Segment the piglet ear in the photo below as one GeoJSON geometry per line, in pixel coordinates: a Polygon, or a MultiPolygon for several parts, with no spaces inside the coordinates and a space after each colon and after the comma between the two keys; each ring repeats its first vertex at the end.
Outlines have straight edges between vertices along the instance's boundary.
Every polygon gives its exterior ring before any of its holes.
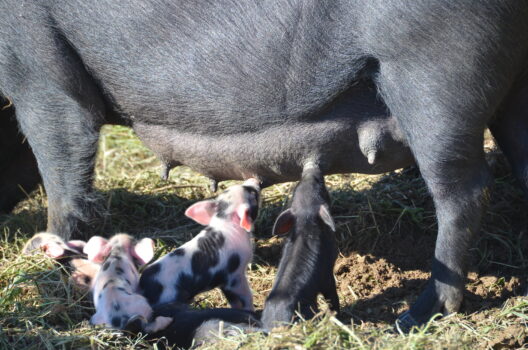
{"type": "Polygon", "coordinates": [[[140,265],[144,265],[151,261],[154,256],[154,241],[149,238],[142,238],[132,249],[132,256],[136,258],[139,261],[140,265]]]}
{"type": "Polygon", "coordinates": [[[55,242],[51,241],[53,242],[47,242],[42,244],[41,248],[46,255],[55,259],[63,257],[65,255],[65,251],[63,243],[55,242]]]}
{"type": "Polygon", "coordinates": [[[196,203],[192,205],[185,211],[185,215],[200,224],[205,226],[208,225],[211,219],[216,212],[216,208],[217,208],[215,200],[205,200],[196,203]]]}
{"type": "Polygon", "coordinates": [[[46,242],[42,245],[42,249],[45,254],[53,258],[58,259],[66,256],[70,256],[73,254],[83,254],[83,249],[86,244],[86,242],[78,240],[68,241],[70,242],[65,243],[61,241],[56,241],[46,242]]]}
{"type": "Polygon", "coordinates": [[[247,231],[250,232],[252,229],[253,224],[253,220],[250,215],[250,210],[249,206],[242,204],[244,205],[240,205],[237,209],[237,215],[240,220],[241,221],[235,223],[238,224],[247,231]]]}
{"type": "Polygon", "coordinates": [[[83,249],[83,252],[88,255],[88,260],[95,263],[102,263],[108,254],[111,247],[108,243],[108,241],[102,237],[98,236],[93,236],[86,244],[83,249]]]}
{"type": "Polygon", "coordinates": [[[36,251],[41,251],[48,256],[56,259],[65,256],[67,247],[62,238],[54,234],[44,232],[35,234],[29,241],[27,241],[22,250],[24,254],[32,254],[36,251]]]}
{"type": "Polygon", "coordinates": [[[324,223],[328,225],[334,233],[335,231],[335,224],[333,219],[330,213],[328,206],[323,204],[324,205],[321,205],[319,210],[319,214],[324,223]]]}
{"type": "Polygon", "coordinates": [[[165,329],[166,328],[173,322],[173,318],[171,317],[161,316],[157,316],[154,321],[144,327],[144,330],[149,333],[155,333],[165,329]]]}
{"type": "Polygon", "coordinates": [[[73,240],[66,242],[66,244],[71,250],[76,251],[80,253],[82,253],[85,246],[86,246],[86,242],[85,241],[77,240],[73,240]]]}
{"type": "Polygon", "coordinates": [[[287,209],[279,215],[274,224],[273,231],[273,235],[281,235],[289,232],[292,228],[295,223],[295,217],[292,212],[291,209],[287,209]]]}

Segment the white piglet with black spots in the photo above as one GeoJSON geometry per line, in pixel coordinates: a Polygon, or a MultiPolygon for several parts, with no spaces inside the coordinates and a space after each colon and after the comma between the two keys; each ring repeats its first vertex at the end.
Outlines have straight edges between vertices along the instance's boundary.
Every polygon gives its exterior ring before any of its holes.
{"type": "Polygon", "coordinates": [[[145,297],[137,292],[139,280],[138,266],[144,265],[152,259],[154,254],[154,244],[151,239],[145,238],[137,242],[130,236],[126,234],[118,234],[107,240],[98,236],[93,237],[85,244],[84,251],[88,256],[87,264],[98,265],[97,272],[92,281],[90,288],[93,294],[93,300],[96,312],[89,321],[94,325],[104,325],[119,329],[124,329],[131,318],[144,320],[144,330],[148,332],[155,332],[166,327],[173,319],[168,317],[158,317],[151,321],[152,309],[145,297]]]}
{"type": "Polygon", "coordinates": [[[201,201],[188,208],[185,214],[192,219],[206,227],[194,238],[147,267],[140,278],[140,288],[152,306],[170,302],[191,302],[195,295],[219,287],[232,307],[253,311],[252,294],[246,276],[247,265],[252,260],[253,248],[250,231],[257,216],[260,186],[256,179],[248,179],[243,184],[232,186],[214,199],[201,201]]]}

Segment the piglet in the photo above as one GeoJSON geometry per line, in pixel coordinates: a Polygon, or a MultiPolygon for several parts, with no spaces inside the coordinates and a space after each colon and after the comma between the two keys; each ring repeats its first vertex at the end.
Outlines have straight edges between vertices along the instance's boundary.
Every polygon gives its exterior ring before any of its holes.
{"type": "Polygon", "coordinates": [[[93,278],[99,270],[99,266],[90,262],[86,258],[87,256],[83,252],[86,242],[79,240],[71,240],[66,242],[60,237],[54,234],[45,232],[41,232],[34,235],[31,239],[27,241],[22,250],[22,253],[28,255],[33,254],[36,252],[41,252],[59,262],[69,273],[74,285],[84,291],[88,290],[92,282],[93,278]]]}
{"type": "Polygon", "coordinates": [[[297,310],[305,318],[311,318],[317,310],[317,296],[320,292],[329,302],[332,310],[339,311],[339,302],[333,272],[334,263],[337,257],[337,244],[334,236],[335,226],[329,210],[329,195],[325,186],[323,176],[317,167],[311,166],[304,169],[301,181],[297,185],[294,191],[291,207],[279,215],[274,225],[273,233],[279,235],[289,233],[284,244],[281,259],[273,288],[266,301],[261,320],[265,328],[269,328],[293,321],[294,314],[297,310]]]}
{"type": "Polygon", "coordinates": [[[84,292],[89,290],[92,281],[99,269],[99,265],[92,263],[86,259],[88,257],[83,252],[86,242],[79,240],[71,240],[66,242],[60,237],[54,234],[45,232],[41,232],[34,235],[31,239],[27,241],[22,250],[22,253],[28,255],[33,254],[36,252],[41,252],[59,262],[69,273],[74,285],[84,292]]]}
{"type": "Polygon", "coordinates": [[[232,186],[214,199],[197,202],[186,210],[186,215],[206,227],[194,238],[158,260],[144,270],[140,280],[140,287],[152,306],[170,302],[190,303],[198,293],[207,291],[219,286],[232,307],[253,310],[252,295],[246,276],[247,265],[251,260],[253,251],[250,231],[258,212],[259,193],[260,187],[257,180],[249,179],[241,185],[232,186]]]}
{"type": "Polygon", "coordinates": [[[93,294],[93,300],[96,312],[92,317],[90,322],[94,325],[105,325],[119,329],[123,329],[128,323],[131,318],[139,316],[145,323],[142,329],[146,332],[155,332],[166,327],[173,319],[160,316],[152,320],[152,309],[145,297],[137,292],[139,277],[137,267],[146,264],[154,257],[154,244],[151,239],[145,238],[137,242],[130,236],[126,234],[117,234],[109,240],[94,235],[86,244],[84,250],[88,257],[89,262],[100,266],[91,284],[91,290],[93,294]]]}

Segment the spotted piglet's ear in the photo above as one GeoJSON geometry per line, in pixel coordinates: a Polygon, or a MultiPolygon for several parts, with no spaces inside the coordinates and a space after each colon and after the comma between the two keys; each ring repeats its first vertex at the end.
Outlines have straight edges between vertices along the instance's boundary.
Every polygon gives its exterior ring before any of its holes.
{"type": "Polygon", "coordinates": [[[132,249],[132,253],[133,257],[139,261],[140,265],[144,265],[151,261],[154,256],[154,241],[149,238],[142,238],[132,249]]]}
{"type": "Polygon", "coordinates": [[[282,235],[289,232],[291,230],[295,223],[295,217],[291,209],[287,209],[279,215],[274,224],[273,231],[273,235],[282,235]]]}
{"type": "Polygon", "coordinates": [[[86,244],[86,242],[81,240],[71,240],[67,242],[66,243],[66,244],[70,250],[77,251],[77,252],[82,253],[86,244]]]}
{"type": "Polygon", "coordinates": [[[243,204],[238,206],[237,211],[237,215],[240,220],[241,221],[235,223],[238,224],[247,231],[250,232],[252,228],[253,224],[253,220],[251,217],[250,213],[250,209],[248,205],[243,204]]]}
{"type": "Polygon", "coordinates": [[[110,251],[111,247],[106,239],[102,237],[98,236],[93,236],[86,244],[83,249],[83,251],[87,256],[89,261],[96,263],[102,263],[110,251]]]}
{"type": "Polygon", "coordinates": [[[51,241],[50,242],[46,242],[42,244],[41,248],[44,253],[45,254],[50,257],[56,259],[63,257],[65,255],[66,251],[64,244],[64,243],[61,242],[51,241]]]}
{"type": "Polygon", "coordinates": [[[47,242],[42,245],[42,248],[45,254],[53,258],[57,259],[69,256],[73,254],[82,254],[86,242],[79,240],[75,240],[69,241],[65,243],[61,240],[62,241],[53,241],[47,242]]]}
{"type": "Polygon", "coordinates": [[[207,226],[212,218],[216,212],[217,206],[215,200],[205,200],[196,203],[192,205],[185,211],[185,215],[198,223],[202,225],[207,226]]]}
{"type": "Polygon", "coordinates": [[[22,250],[23,254],[32,254],[36,251],[42,251],[46,255],[53,258],[57,259],[66,256],[67,251],[68,247],[61,237],[50,233],[42,232],[34,235],[31,239],[27,241],[22,250]]]}

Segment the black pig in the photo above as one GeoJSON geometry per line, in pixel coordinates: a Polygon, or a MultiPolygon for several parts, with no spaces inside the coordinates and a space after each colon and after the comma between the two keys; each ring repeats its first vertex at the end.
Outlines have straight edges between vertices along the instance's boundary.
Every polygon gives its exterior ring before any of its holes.
{"type": "Polygon", "coordinates": [[[324,183],[324,178],[318,168],[308,167],[303,173],[302,178],[294,190],[291,207],[279,215],[275,223],[272,233],[280,235],[290,232],[284,244],[278,271],[273,288],[265,303],[262,320],[265,327],[270,328],[281,323],[292,322],[295,311],[299,311],[303,318],[310,318],[317,310],[317,297],[320,292],[329,302],[332,310],[339,311],[339,302],[333,272],[334,263],[337,257],[337,244],[334,236],[335,226],[329,208],[330,198],[324,183]]]}
{"type": "MultiPolygon", "coordinates": [[[[186,164],[215,180],[259,178],[264,184],[298,180],[307,160],[317,158],[323,174],[358,172],[377,173],[404,167],[415,160],[434,201],[439,227],[430,281],[402,321],[408,325],[425,323],[436,312],[455,313],[461,305],[467,269],[466,254],[478,231],[493,181],[483,153],[483,133],[488,124],[525,190],[528,186],[527,109],[528,31],[528,5],[527,1],[361,0],[175,1],[1,0],[0,5],[0,94],[13,103],[16,119],[35,156],[48,199],[48,229],[65,239],[80,237],[94,212],[93,176],[100,126],[111,123],[133,126],[139,137],[169,165],[186,164]],[[380,142],[378,134],[359,145],[358,133],[365,122],[394,118],[403,138],[391,136],[392,143],[380,142]],[[380,153],[371,150],[372,143],[386,150],[380,153]]],[[[20,197],[20,192],[6,191],[1,206],[9,209],[20,197]]],[[[17,176],[0,177],[0,188],[16,189],[17,176]]]]}

